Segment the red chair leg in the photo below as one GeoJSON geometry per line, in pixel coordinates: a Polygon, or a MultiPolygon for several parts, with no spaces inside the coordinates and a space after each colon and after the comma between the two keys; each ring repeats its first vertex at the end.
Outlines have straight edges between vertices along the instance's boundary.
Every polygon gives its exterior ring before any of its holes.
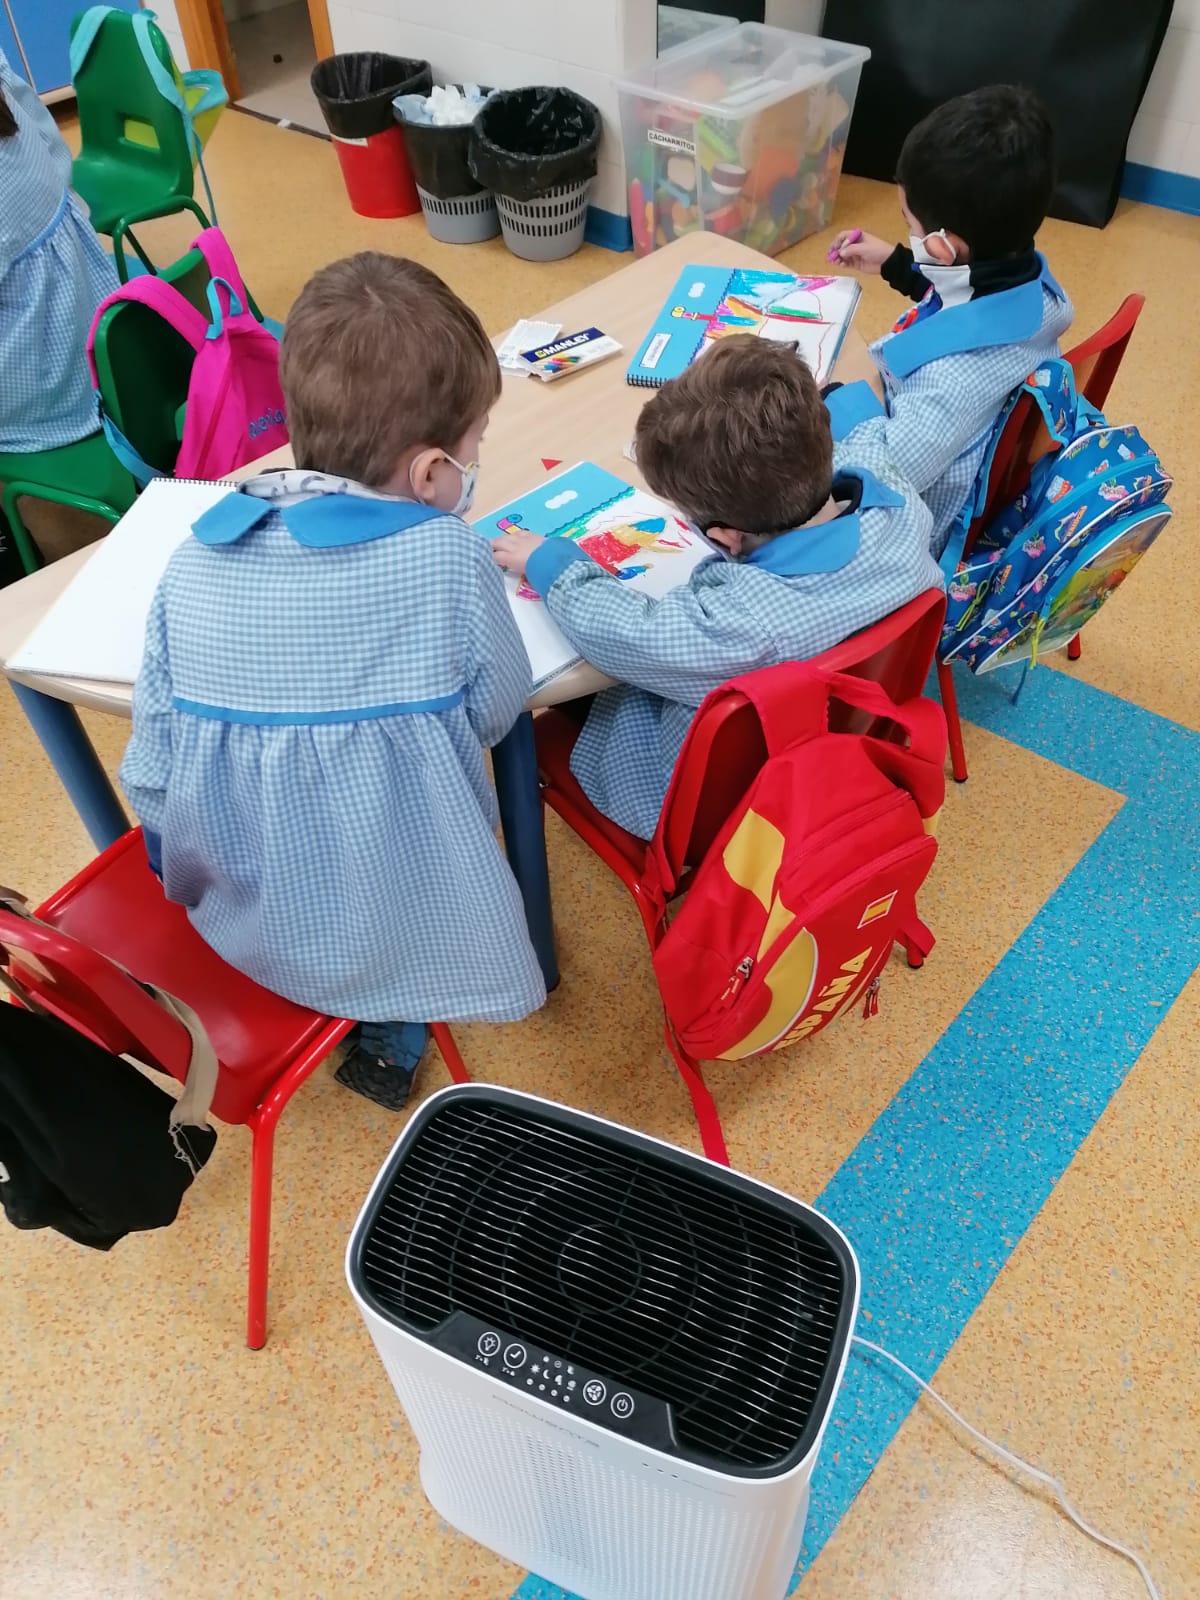
{"type": "Polygon", "coordinates": [[[922,967],[927,956],[931,953],[936,941],[930,929],[917,917],[903,929],[903,941],[905,945],[909,968],[918,969],[922,967]]]}
{"type": "Polygon", "coordinates": [[[272,1177],[273,1169],[273,1144],[278,1111],[273,1117],[266,1107],[258,1112],[251,1126],[253,1138],[252,1152],[249,1245],[249,1275],[247,1321],[247,1344],[251,1350],[261,1349],[266,1342],[272,1177]]]}
{"type": "Polygon", "coordinates": [[[699,1065],[678,1047],[668,1020],[664,1028],[668,1048],[689,1092],[700,1134],[704,1154],[711,1160],[725,1166],[730,1164],[719,1116],[714,1100],[703,1079],[699,1065]]]}
{"type": "Polygon", "coordinates": [[[449,1028],[443,1023],[431,1023],[430,1030],[441,1054],[448,1073],[453,1082],[457,1084],[466,1084],[471,1081],[449,1028]]]}
{"type": "Polygon", "coordinates": [[[354,1026],[353,1022],[343,1019],[331,1019],[320,1034],[278,1079],[249,1123],[252,1139],[247,1326],[247,1345],[253,1350],[261,1349],[266,1341],[274,1134],[280,1117],[290,1098],[354,1026]]]}
{"type": "Polygon", "coordinates": [[[944,713],[946,718],[953,776],[956,782],[966,782],[968,774],[956,693],[951,664],[937,660],[937,679],[944,713]]]}
{"type": "Polygon", "coordinates": [[[1081,655],[1081,639],[1077,633],[1069,642],[1067,648],[1067,655],[1068,659],[1074,661],[1080,659],[1081,655]]]}

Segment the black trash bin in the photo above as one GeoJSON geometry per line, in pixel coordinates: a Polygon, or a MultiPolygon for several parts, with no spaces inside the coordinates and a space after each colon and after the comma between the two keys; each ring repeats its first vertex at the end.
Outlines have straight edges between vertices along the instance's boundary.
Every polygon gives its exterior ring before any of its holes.
{"type": "Polygon", "coordinates": [[[563,88],[533,87],[495,93],[482,109],[473,126],[469,152],[470,169],[478,181],[494,191],[505,242],[513,253],[529,261],[558,260],[575,252],[583,242],[589,193],[597,170],[597,150],[602,130],[601,113],[590,100],[563,88]]]}
{"type": "Polygon", "coordinates": [[[433,83],[429,62],[374,52],[353,52],[331,56],[313,66],[310,83],[333,139],[353,211],[367,217],[388,218],[414,214],[420,206],[408,160],[402,131],[393,118],[392,102],[399,93],[429,93],[433,83]]]}
{"type": "Polygon", "coordinates": [[[429,232],[434,238],[447,243],[474,243],[493,238],[501,231],[494,195],[471,174],[468,158],[473,123],[438,126],[418,119],[415,114],[426,96],[402,95],[393,102],[394,115],[403,129],[408,158],[429,232]]]}

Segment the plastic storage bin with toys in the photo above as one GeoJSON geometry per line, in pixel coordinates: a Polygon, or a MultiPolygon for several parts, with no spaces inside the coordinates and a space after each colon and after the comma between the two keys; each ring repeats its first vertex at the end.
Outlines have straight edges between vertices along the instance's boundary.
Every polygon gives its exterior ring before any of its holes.
{"type": "Polygon", "coordinates": [[[862,66],[871,52],[862,47],[754,24],[744,24],[672,51],[619,85],[628,194],[635,252],[642,256],[682,235],[700,230],[720,232],[767,254],[775,254],[830,224],[862,66]]]}

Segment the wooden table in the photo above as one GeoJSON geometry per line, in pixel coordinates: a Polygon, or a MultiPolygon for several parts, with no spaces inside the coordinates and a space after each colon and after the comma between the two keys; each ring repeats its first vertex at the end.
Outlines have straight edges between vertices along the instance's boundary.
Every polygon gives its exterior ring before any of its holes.
{"type": "MultiPolygon", "coordinates": [[[[566,334],[594,324],[620,340],[627,353],[598,368],[552,384],[507,375],[482,448],[478,511],[485,512],[521,495],[547,476],[543,458],[569,465],[585,458],[644,488],[636,467],[623,456],[650,391],[625,384],[625,367],[684,266],[695,263],[772,269],[770,259],[715,234],[690,235],[549,308],[525,314],[561,323],[566,334]]],[[[96,846],[103,849],[128,829],[128,819],[78,719],[78,705],[129,718],[133,691],[125,685],[10,671],[6,664],[94,550],[92,545],[0,590],[0,665],[96,846]]],[[[558,980],[531,717],[527,712],[494,752],[494,770],[507,851],[524,899],[532,937],[551,988],[558,980]]],[[[547,684],[530,702],[531,709],[591,692],[608,681],[583,664],[547,684]]],[[[836,372],[840,379],[872,378],[875,372],[861,336],[849,333],[836,372]]],[[[237,476],[292,462],[287,450],[275,452],[237,476]]]]}

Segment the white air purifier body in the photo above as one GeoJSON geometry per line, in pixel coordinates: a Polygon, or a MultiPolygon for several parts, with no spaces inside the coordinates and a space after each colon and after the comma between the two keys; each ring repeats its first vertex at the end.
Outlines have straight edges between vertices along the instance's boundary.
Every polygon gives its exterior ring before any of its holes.
{"type": "Polygon", "coordinates": [[[584,1600],[783,1600],[800,1555],[813,1468],[845,1364],[858,1304],[858,1266],[847,1240],[826,1218],[786,1195],[665,1143],[534,1097],[475,1084],[438,1093],[414,1116],[377,1179],[353,1231],[347,1257],[348,1282],[419,1443],[422,1486],[439,1515],[472,1539],[584,1600]]]}

